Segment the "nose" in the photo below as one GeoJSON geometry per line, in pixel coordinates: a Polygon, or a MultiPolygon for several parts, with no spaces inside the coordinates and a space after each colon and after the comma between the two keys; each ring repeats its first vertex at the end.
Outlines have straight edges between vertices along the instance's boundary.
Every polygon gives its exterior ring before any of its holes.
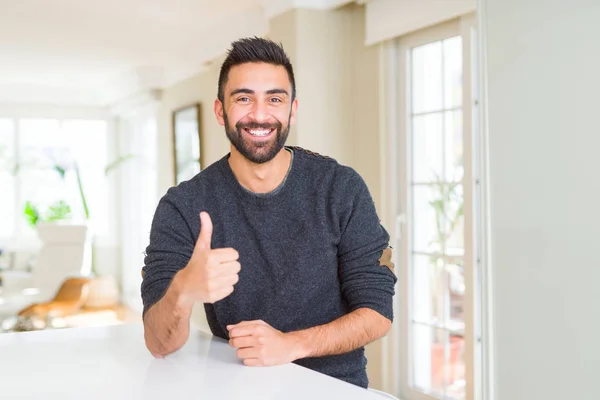
{"type": "Polygon", "coordinates": [[[267,105],[262,102],[255,102],[251,111],[250,115],[255,121],[259,123],[263,123],[268,121],[270,116],[268,110],[267,105]]]}

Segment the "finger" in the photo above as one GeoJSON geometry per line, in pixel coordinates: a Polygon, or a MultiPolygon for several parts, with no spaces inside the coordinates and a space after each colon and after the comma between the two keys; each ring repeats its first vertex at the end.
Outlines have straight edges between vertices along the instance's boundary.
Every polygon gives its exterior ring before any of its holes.
{"type": "Polygon", "coordinates": [[[237,275],[241,269],[241,264],[237,261],[233,261],[225,263],[219,265],[218,268],[213,268],[211,272],[214,272],[214,277],[229,277],[233,275],[237,275]]]}
{"type": "Polygon", "coordinates": [[[213,226],[212,221],[208,213],[204,211],[200,213],[200,222],[201,224],[200,229],[200,233],[197,241],[196,246],[201,249],[211,249],[211,243],[213,230],[213,226]]]}
{"type": "Polygon", "coordinates": [[[229,262],[236,261],[239,259],[239,255],[238,251],[232,248],[221,248],[219,249],[214,249],[212,253],[214,253],[212,255],[218,262],[223,263],[229,262]]]}
{"type": "Polygon", "coordinates": [[[259,326],[255,325],[246,325],[248,326],[244,326],[233,328],[229,331],[229,334],[230,338],[246,336],[258,335],[260,333],[259,330],[259,326]]]}
{"type": "Polygon", "coordinates": [[[245,336],[243,337],[238,337],[230,339],[229,342],[230,346],[235,348],[238,349],[257,346],[259,343],[258,338],[254,336],[245,336]]]}
{"type": "Polygon", "coordinates": [[[226,329],[229,330],[230,330],[236,327],[242,326],[242,324],[244,324],[248,321],[242,321],[236,324],[231,324],[226,326],[226,329]]]}
{"type": "Polygon", "coordinates": [[[231,328],[229,331],[229,337],[232,338],[248,336],[253,336],[256,332],[253,326],[244,326],[242,327],[231,328]]]}
{"type": "Polygon", "coordinates": [[[257,324],[255,323],[258,321],[254,320],[252,321],[242,321],[237,324],[232,324],[227,326],[227,329],[230,330],[234,328],[257,324]]]}
{"type": "Polygon", "coordinates": [[[243,321],[239,323],[236,325],[228,325],[232,327],[239,326],[247,326],[251,325],[258,326],[266,326],[270,327],[271,326],[262,320],[252,320],[248,321],[243,321]]]}
{"type": "Polygon", "coordinates": [[[211,278],[211,289],[213,292],[221,294],[221,292],[225,293],[228,290],[233,290],[234,285],[236,285],[239,280],[239,275],[235,274],[231,274],[229,275],[221,275],[211,278]]]}
{"type": "Polygon", "coordinates": [[[227,275],[224,279],[225,283],[229,286],[235,286],[239,281],[239,275],[237,274],[229,274],[231,275],[227,275]]]}
{"type": "Polygon", "coordinates": [[[210,303],[215,303],[227,297],[232,293],[233,293],[234,289],[232,285],[228,285],[215,291],[213,295],[212,296],[212,302],[210,303]]]}
{"type": "Polygon", "coordinates": [[[229,285],[233,285],[238,282],[239,278],[239,274],[230,266],[227,271],[220,271],[215,268],[211,268],[208,274],[208,278],[217,285],[224,286],[229,285]]]}
{"type": "Polygon", "coordinates": [[[247,366],[262,366],[264,365],[260,359],[256,358],[248,358],[243,360],[243,364],[247,366]]]}
{"type": "Polygon", "coordinates": [[[245,320],[240,322],[237,324],[233,324],[227,326],[229,327],[235,327],[249,325],[255,325],[263,323],[263,321],[261,320],[245,320]]]}
{"type": "Polygon", "coordinates": [[[237,357],[243,359],[254,358],[258,358],[259,356],[259,349],[255,347],[245,347],[247,348],[242,348],[237,350],[236,353],[237,357]]]}

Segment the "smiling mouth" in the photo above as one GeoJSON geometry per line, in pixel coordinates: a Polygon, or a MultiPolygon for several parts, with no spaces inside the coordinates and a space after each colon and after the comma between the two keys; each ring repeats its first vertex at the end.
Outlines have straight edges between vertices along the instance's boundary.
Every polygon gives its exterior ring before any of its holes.
{"type": "Polygon", "coordinates": [[[244,128],[244,131],[251,135],[251,136],[258,137],[265,137],[269,135],[276,130],[274,129],[262,129],[264,128],[258,129],[252,129],[244,128]]]}

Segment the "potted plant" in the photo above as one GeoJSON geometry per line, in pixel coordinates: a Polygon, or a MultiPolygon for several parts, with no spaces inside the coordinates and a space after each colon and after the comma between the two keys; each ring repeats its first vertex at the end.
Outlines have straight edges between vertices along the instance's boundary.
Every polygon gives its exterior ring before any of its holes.
{"type": "MultiPolygon", "coordinates": [[[[51,158],[50,168],[58,173],[63,181],[68,170],[72,170],[75,174],[78,192],[83,211],[83,217],[88,227],[88,233],[89,237],[87,245],[89,267],[91,280],[89,287],[88,299],[85,306],[91,308],[105,308],[113,306],[119,302],[120,292],[116,278],[112,275],[102,275],[98,269],[96,257],[96,244],[91,219],[91,215],[79,167],[76,160],[72,160],[68,163],[58,163],[51,158]]],[[[29,201],[26,202],[23,212],[28,224],[35,228],[40,222],[51,222],[68,221],[73,217],[71,207],[63,200],[59,200],[43,211],[36,205],[29,201]]],[[[108,176],[126,162],[135,157],[134,155],[125,155],[119,157],[104,168],[104,175],[108,176]]],[[[15,165],[14,171],[17,173],[24,165],[15,165]]]]}

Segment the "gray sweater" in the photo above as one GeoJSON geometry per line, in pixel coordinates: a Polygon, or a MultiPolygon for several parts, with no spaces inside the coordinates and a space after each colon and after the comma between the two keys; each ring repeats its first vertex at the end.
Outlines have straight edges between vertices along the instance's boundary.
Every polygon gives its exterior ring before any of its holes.
{"type": "MultiPolygon", "coordinates": [[[[213,222],[212,248],[233,247],[239,252],[241,267],[239,280],[230,296],[213,304],[204,305],[210,329],[215,336],[228,339],[226,326],[246,320],[262,320],[285,333],[328,323],[358,308],[369,308],[392,320],[392,300],[396,278],[390,269],[380,265],[379,260],[389,241],[389,235],[381,225],[372,199],[364,181],[353,169],[340,165],[335,160],[293,146],[293,161],[284,185],[270,194],[256,195],[243,188],[237,181],[229,165],[227,155],[190,180],[170,189],[160,201],[154,217],[147,249],[141,290],[145,312],[164,295],[175,273],[186,265],[191,256],[200,228],[199,211],[208,211],[213,222]]],[[[368,385],[364,347],[346,354],[297,360],[295,363],[363,387],[368,385]]]]}

